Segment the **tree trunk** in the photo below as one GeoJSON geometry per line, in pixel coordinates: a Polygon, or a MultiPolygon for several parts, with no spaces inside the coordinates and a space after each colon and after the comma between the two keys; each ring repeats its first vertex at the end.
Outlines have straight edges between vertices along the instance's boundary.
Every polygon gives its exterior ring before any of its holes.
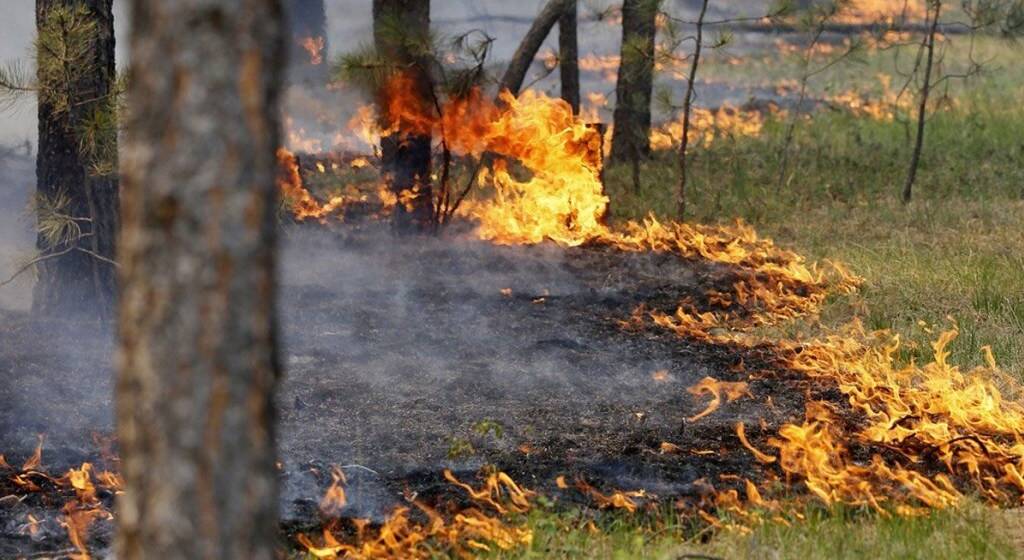
{"type": "Polygon", "coordinates": [[[122,290],[116,388],[117,429],[126,488],[118,500],[118,560],[273,559],[278,526],[273,397],[278,375],[275,310],[276,149],[280,139],[279,87],[286,61],[283,10],[278,0],[187,0],[170,4],[160,0],[132,0],[132,107],[123,166],[122,290]]]}
{"type": "MultiPolygon", "coordinates": [[[[400,121],[397,133],[381,138],[382,170],[390,189],[400,201],[394,208],[392,218],[395,230],[401,234],[431,231],[433,227],[433,197],[431,181],[432,136],[428,133],[408,131],[400,121]]],[[[430,4],[428,0],[373,0],[374,40],[378,54],[409,76],[415,89],[412,93],[421,107],[428,107],[432,94],[432,82],[427,70],[429,63],[416,47],[426,47],[430,29],[430,4]]],[[[386,113],[388,90],[386,84],[378,94],[379,113],[386,128],[391,122],[391,116],[386,113]]]]}
{"type": "Polygon", "coordinates": [[[623,34],[620,64],[616,89],[616,100],[613,118],[614,125],[610,158],[614,162],[624,162],[650,156],[651,101],[653,90],[653,83],[656,18],[659,8],[660,0],[625,0],[622,9],[622,22],[623,34]]]}
{"type": "Polygon", "coordinates": [[[685,92],[683,112],[683,124],[679,152],[679,181],[677,193],[677,219],[681,222],[685,220],[687,199],[688,160],[688,150],[692,105],[696,78],[703,46],[703,31],[704,21],[708,6],[710,0],[703,0],[696,26],[695,46],[685,92]]]}
{"type": "Polygon", "coordinates": [[[567,7],[571,4],[575,5],[575,0],[550,0],[535,19],[518,47],[503,76],[499,86],[499,91],[507,90],[514,95],[518,96],[528,70],[541,46],[553,27],[566,13],[567,7]]]}
{"type": "Polygon", "coordinates": [[[574,114],[579,114],[580,108],[580,84],[578,56],[577,17],[577,3],[573,1],[568,4],[559,20],[559,59],[561,94],[562,99],[569,103],[572,108],[574,114]]]}
{"type": "Polygon", "coordinates": [[[103,157],[116,158],[116,130],[113,126],[101,128],[87,125],[104,112],[112,121],[115,69],[112,0],[36,0],[38,81],[41,92],[38,101],[37,212],[38,227],[37,244],[41,259],[38,264],[38,277],[33,296],[33,311],[42,316],[75,315],[112,316],[116,291],[116,271],[113,263],[117,226],[118,188],[114,161],[100,161],[103,157]],[[72,40],[85,42],[82,59],[68,61],[57,56],[72,40]],[[63,223],[63,234],[56,238],[45,233],[56,222],[63,223]],[[88,150],[85,146],[103,147],[88,150]],[[69,34],[68,29],[80,30],[69,34]]]}
{"type": "Polygon", "coordinates": [[[302,83],[313,86],[321,86],[327,83],[329,71],[327,27],[326,9],[323,0],[288,0],[286,5],[291,29],[289,50],[289,75],[291,83],[302,83]]]}
{"type": "Polygon", "coordinates": [[[934,64],[935,42],[942,5],[940,0],[930,0],[930,11],[934,11],[933,17],[924,45],[927,53],[924,71],[924,77],[919,99],[918,116],[915,141],[908,173],[902,193],[902,200],[904,204],[910,203],[912,196],[912,188],[915,181],[923,145],[927,113],[927,105],[932,84],[931,76],[934,64]]]}

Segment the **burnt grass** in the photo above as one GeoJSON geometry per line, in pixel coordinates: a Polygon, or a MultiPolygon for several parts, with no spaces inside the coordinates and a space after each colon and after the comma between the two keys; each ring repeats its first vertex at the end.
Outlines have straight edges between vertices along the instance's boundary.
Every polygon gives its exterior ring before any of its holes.
{"type": "MultiPolygon", "coordinates": [[[[729,291],[737,272],[729,267],[660,253],[627,253],[597,244],[567,249],[549,244],[504,247],[452,233],[438,238],[397,239],[381,229],[300,224],[286,228],[282,250],[280,303],[284,370],[278,406],[282,519],[286,533],[309,529],[321,523],[317,505],[336,464],[346,473],[349,504],[341,515],[381,521],[412,492],[430,504],[460,499],[460,492],[441,478],[445,468],[471,484],[482,467],[503,470],[521,484],[567,505],[587,503],[585,495],[555,488],[555,477],[582,478],[601,491],[645,489],[651,503],[700,499],[725,473],[760,480],[759,467],[734,435],[734,423],[744,421],[751,441],[768,451],[764,440],[785,423],[801,419],[806,396],[842,400],[830,387],[811,388],[802,378],[775,367],[769,351],[694,343],[658,327],[628,327],[623,324],[639,305],[670,312],[687,296],[700,303],[707,290],[729,291]],[[685,390],[706,376],[729,381],[749,380],[752,398],[744,397],[691,424],[686,419],[704,409],[709,397],[694,397],[685,390]],[[661,442],[676,444],[682,452],[662,453],[661,442]]],[[[59,473],[86,460],[103,462],[93,435],[113,433],[110,326],[37,322],[22,313],[7,312],[0,333],[0,449],[16,467],[32,453],[38,433],[47,433],[42,462],[49,472],[59,473]]],[[[67,547],[58,535],[35,541],[19,532],[29,514],[56,522],[62,500],[40,496],[0,502],[0,556],[67,547]]],[[[110,544],[110,522],[99,522],[90,536],[100,549],[110,544]]],[[[2,476],[0,497],[25,494],[2,476]]]]}

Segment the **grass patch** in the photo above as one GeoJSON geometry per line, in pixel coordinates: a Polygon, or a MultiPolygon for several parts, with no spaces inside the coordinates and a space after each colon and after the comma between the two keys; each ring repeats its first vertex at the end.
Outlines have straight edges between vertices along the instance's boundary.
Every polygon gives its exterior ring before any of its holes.
{"type": "Polygon", "coordinates": [[[612,559],[680,559],[687,558],[758,559],[804,559],[811,558],[852,559],[871,558],[876,560],[953,558],[976,559],[1007,559],[1016,557],[1013,533],[1007,530],[1010,524],[1002,512],[971,502],[956,510],[937,511],[923,518],[883,517],[845,508],[825,509],[812,507],[793,514],[804,519],[789,526],[778,524],[765,525],[748,534],[722,532],[709,539],[707,534],[694,535],[693,529],[672,514],[657,516],[627,516],[610,513],[591,515],[577,511],[561,512],[538,510],[526,517],[527,525],[533,530],[534,538],[531,547],[487,556],[507,560],[607,558],[612,559]]]}
{"type": "MultiPolygon", "coordinates": [[[[954,359],[966,366],[981,364],[980,346],[991,346],[999,363],[1010,373],[1024,380],[1024,135],[1024,97],[1019,87],[1009,87],[1005,75],[990,75],[978,81],[964,95],[958,108],[933,114],[927,128],[925,148],[913,203],[903,206],[898,197],[907,169],[911,142],[903,123],[866,120],[843,113],[823,113],[799,123],[790,154],[790,173],[780,180],[779,171],[785,124],[770,121],[759,138],[727,138],[692,153],[688,220],[706,223],[727,222],[740,218],[755,226],[760,233],[815,260],[832,259],[844,262],[867,281],[859,295],[835,300],[823,313],[823,322],[838,325],[857,315],[871,328],[896,330],[909,343],[905,359],[930,358],[929,341],[954,318],[962,334],[951,347],[954,359]]],[[[664,218],[674,217],[673,189],[678,179],[675,153],[661,153],[643,164],[640,188],[635,190],[628,167],[610,168],[605,176],[614,219],[636,219],[651,213],[664,218]]]]}

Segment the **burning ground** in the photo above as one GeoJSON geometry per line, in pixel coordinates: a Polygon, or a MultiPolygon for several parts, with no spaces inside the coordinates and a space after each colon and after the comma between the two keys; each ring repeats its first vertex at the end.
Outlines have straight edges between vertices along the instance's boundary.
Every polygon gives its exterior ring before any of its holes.
{"type": "MultiPolygon", "coordinates": [[[[852,331],[832,341],[773,342],[749,331],[817,299],[823,289],[848,287],[852,279],[838,274],[830,283],[809,281],[771,296],[764,286],[786,280],[778,271],[791,255],[755,238],[746,228],[717,231],[667,225],[680,245],[673,251],[628,251],[597,239],[568,249],[551,243],[506,247],[458,235],[400,243],[376,227],[327,231],[299,226],[288,229],[283,269],[282,310],[287,375],[280,392],[282,505],[286,530],[319,554],[344,553],[343,545],[301,535],[334,517],[367,519],[398,535],[391,543],[332,524],[331,538],[360,540],[372,554],[412,555],[424,536],[448,536],[456,549],[515,544],[526,537],[503,523],[492,502],[512,513],[530,498],[494,480],[473,498],[451,481],[475,481],[475,472],[505,472],[523,486],[562,502],[630,509],[664,502],[718,524],[715,511],[770,517],[779,507],[770,489],[912,513],[918,508],[954,504],[962,491],[982,490],[999,503],[1016,501],[1014,437],[1000,430],[1016,421],[1017,407],[973,377],[953,376],[942,361],[916,372],[929,375],[925,386],[881,386],[893,369],[890,350],[877,355],[852,331]],[[488,528],[435,524],[469,505],[481,508],[488,528]],[[875,387],[840,376],[851,372],[877,377],[875,387]],[[882,411],[892,417],[884,434],[871,434],[882,411]],[[698,238],[705,255],[683,251],[698,238]],[[821,362],[830,360],[836,368],[821,374],[821,362]],[[884,407],[907,406],[898,417],[884,407]],[[327,499],[341,487],[345,499],[327,499]]],[[[62,340],[63,353],[34,326],[12,315],[4,332],[6,357],[2,443],[11,466],[4,466],[4,555],[18,556],[41,551],[73,552],[67,533],[101,555],[110,538],[109,511],[118,488],[115,459],[91,433],[109,434],[109,347],[100,336],[62,340]],[[37,432],[49,432],[41,459],[33,458],[37,432]],[[69,351],[86,341],[90,352],[69,351]]]]}
{"type": "MultiPolygon", "coordinates": [[[[426,537],[455,552],[523,544],[530,536],[503,515],[529,509],[534,490],[563,504],[580,503],[634,510],[656,502],[713,525],[747,525],[775,519],[796,499],[838,503],[909,515],[957,504],[968,492],[1005,506],[1020,502],[1024,418],[1013,381],[1003,380],[993,359],[976,371],[962,372],[949,362],[944,350],[952,334],[936,335],[935,360],[928,365],[904,364],[892,334],[867,332],[855,325],[809,337],[781,336],[790,321],[813,321],[825,300],[855,289],[859,281],[839,266],[814,267],[742,226],[716,228],[649,221],[608,226],[603,219],[607,208],[587,131],[556,102],[529,95],[501,110],[488,106],[468,113],[485,119],[452,144],[470,155],[495,152],[531,170],[526,176],[496,164],[487,179],[494,196],[472,201],[440,239],[395,240],[371,219],[301,223],[286,227],[281,308],[287,376],[280,391],[282,507],[290,540],[326,558],[357,550],[366,556],[422,557],[426,537]]],[[[117,490],[116,460],[93,443],[92,432],[109,433],[109,344],[101,332],[54,338],[55,326],[38,326],[13,313],[5,320],[2,445],[10,466],[3,467],[4,547],[14,556],[66,547],[65,533],[84,542],[80,527],[92,520],[91,549],[100,554],[109,540],[108,509],[117,490]],[[40,466],[33,456],[37,432],[48,432],[40,466]]]]}
{"type": "MultiPolygon", "coordinates": [[[[451,492],[440,476],[445,467],[468,479],[485,464],[500,468],[528,487],[555,491],[556,476],[581,477],[602,489],[646,490],[650,498],[698,497],[710,490],[705,481],[724,472],[751,474],[752,461],[732,445],[734,421],[775,426],[801,408],[803,396],[780,388],[777,379],[753,382],[747,395],[692,424],[686,420],[704,410],[708,399],[685,392],[705,377],[727,380],[746,379],[736,355],[728,350],[680,342],[676,335],[660,329],[633,330],[623,327],[638,304],[668,308],[681,298],[727,286],[734,273],[728,267],[656,253],[627,253],[596,245],[565,250],[550,244],[527,247],[504,247],[466,238],[400,243],[378,230],[341,235],[298,228],[288,234],[281,303],[287,374],[279,397],[284,518],[299,527],[315,523],[332,464],[345,466],[349,504],[341,514],[383,521],[408,490],[427,497],[451,492]],[[774,408],[764,406],[768,395],[774,395],[774,408]]],[[[22,465],[33,452],[37,433],[48,433],[42,457],[47,472],[63,472],[87,460],[101,463],[91,433],[110,434],[109,344],[98,337],[88,345],[93,352],[71,351],[81,339],[67,340],[68,354],[54,353],[54,343],[12,315],[5,333],[6,362],[2,444],[11,465],[22,465]]],[[[63,501],[45,493],[29,492],[30,500],[5,502],[5,545],[20,553],[54,548],[53,536],[27,529],[32,519],[46,519],[56,529],[63,501]]],[[[8,478],[3,493],[21,497],[27,490],[8,478]]],[[[34,483],[53,490],[58,484],[39,474],[34,483]]],[[[110,532],[93,530],[94,542],[102,546],[110,532]]],[[[74,488],[64,485],[69,501],[74,488]]]]}

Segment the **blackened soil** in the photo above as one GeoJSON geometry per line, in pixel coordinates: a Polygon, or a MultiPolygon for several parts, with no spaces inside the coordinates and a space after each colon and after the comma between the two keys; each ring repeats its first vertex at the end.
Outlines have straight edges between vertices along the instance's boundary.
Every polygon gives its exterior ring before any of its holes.
{"type": "MultiPolygon", "coordinates": [[[[285,375],[278,395],[283,518],[292,527],[317,522],[316,504],[329,480],[330,465],[340,465],[348,477],[348,515],[380,520],[411,491],[421,496],[443,496],[451,490],[439,475],[447,467],[466,479],[486,464],[505,471],[525,486],[558,496],[553,479],[582,477],[599,489],[645,490],[654,498],[667,500],[697,496],[726,473],[758,478],[752,457],[739,445],[732,426],[742,419],[755,443],[801,413],[805,394],[784,374],[764,370],[771,361],[754,351],[690,344],[663,330],[626,328],[622,324],[639,305],[671,311],[687,295],[698,301],[708,289],[728,290],[735,270],[658,253],[625,253],[596,245],[570,249],[552,246],[502,247],[462,237],[398,240],[381,231],[328,232],[316,226],[288,229],[282,259],[281,312],[285,375]],[[685,419],[703,410],[708,400],[685,391],[704,377],[749,381],[752,393],[691,424],[685,419]],[[663,441],[678,446],[680,452],[662,453],[663,441]]],[[[25,315],[7,313],[0,333],[0,448],[15,466],[32,452],[38,433],[47,433],[43,462],[56,473],[98,456],[92,434],[113,432],[110,327],[31,323],[25,315]]],[[[39,499],[0,501],[0,551],[34,551],[65,547],[55,536],[36,542],[19,533],[28,514],[55,520],[60,508],[39,499]]],[[[104,542],[110,533],[102,528],[95,533],[104,542]]],[[[17,491],[0,486],[0,496],[17,491]]]]}

